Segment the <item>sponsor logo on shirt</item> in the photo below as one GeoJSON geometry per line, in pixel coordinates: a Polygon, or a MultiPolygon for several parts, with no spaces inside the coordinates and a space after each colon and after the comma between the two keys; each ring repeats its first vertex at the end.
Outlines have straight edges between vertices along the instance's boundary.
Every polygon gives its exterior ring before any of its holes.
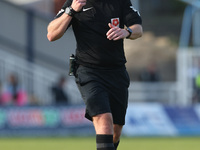
{"type": "Polygon", "coordinates": [[[83,8],[83,11],[87,11],[93,8],[94,7],[91,7],[87,8],[83,8]]]}
{"type": "Polygon", "coordinates": [[[64,12],[66,10],[62,9],[57,13],[56,17],[57,16],[64,12]]]}
{"type": "Polygon", "coordinates": [[[120,22],[119,18],[112,18],[111,20],[111,24],[114,26],[119,27],[120,22]]]}

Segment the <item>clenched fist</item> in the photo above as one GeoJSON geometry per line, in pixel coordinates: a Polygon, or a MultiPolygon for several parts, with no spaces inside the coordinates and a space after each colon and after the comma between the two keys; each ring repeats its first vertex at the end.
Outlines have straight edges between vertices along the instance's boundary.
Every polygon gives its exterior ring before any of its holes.
{"type": "Polygon", "coordinates": [[[87,1],[88,0],[73,0],[71,7],[77,12],[81,11],[83,6],[85,6],[87,1]]]}

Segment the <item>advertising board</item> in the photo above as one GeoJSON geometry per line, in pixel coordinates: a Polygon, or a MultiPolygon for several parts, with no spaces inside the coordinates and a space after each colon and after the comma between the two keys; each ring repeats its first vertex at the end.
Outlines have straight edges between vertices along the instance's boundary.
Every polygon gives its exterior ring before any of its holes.
{"type": "Polygon", "coordinates": [[[65,136],[70,135],[89,135],[94,133],[94,129],[91,122],[84,118],[85,111],[83,106],[69,107],[56,107],[50,106],[48,107],[0,107],[0,136],[19,135],[41,136],[50,135],[60,136],[61,135],[65,136]]]}
{"type": "Polygon", "coordinates": [[[126,124],[124,128],[124,134],[130,136],[160,136],[164,135],[167,136],[176,135],[177,133],[177,131],[173,124],[168,117],[165,112],[162,106],[158,104],[131,104],[128,109],[127,112],[126,120],[126,124]]]}

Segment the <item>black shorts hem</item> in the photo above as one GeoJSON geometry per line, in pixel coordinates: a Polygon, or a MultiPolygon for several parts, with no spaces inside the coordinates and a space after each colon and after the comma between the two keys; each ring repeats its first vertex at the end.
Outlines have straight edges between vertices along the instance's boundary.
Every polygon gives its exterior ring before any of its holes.
{"type": "Polygon", "coordinates": [[[97,115],[103,114],[106,113],[112,113],[109,111],[100,111],[102,112],[98,112],[94,114],[88,115],[90,114],[86,112],[85,114],[85,118],[86,118],[91,121],[93,121],[92,118],[93,117],[97,115]]]}
{"type": "MultiPolygon", "coordinates": [[[[92,117],[94,117],[94,116],[106,113],[111,113],[112,115],[112,112],[108,111],[104,111],[97,113],[93,115],[89,115],[88,113],[85,113],[85,118],[93,122],[92,117]]],[[[125,121],[114,120],[116,119],[114,117],[113,120],[113,124],[122,125],[122,126],[125,125],[125,121]]]]}

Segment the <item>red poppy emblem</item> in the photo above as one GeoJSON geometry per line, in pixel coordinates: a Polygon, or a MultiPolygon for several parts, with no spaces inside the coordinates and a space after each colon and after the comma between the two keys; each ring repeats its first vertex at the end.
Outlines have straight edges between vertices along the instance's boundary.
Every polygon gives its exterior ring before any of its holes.
{"type": "Polygon", "coordinates": [[[119,22],[120,24],[119,19],[120,18],[115,18],[111,19],[111,21],[112,25],[119,27],[119,22]]]}

